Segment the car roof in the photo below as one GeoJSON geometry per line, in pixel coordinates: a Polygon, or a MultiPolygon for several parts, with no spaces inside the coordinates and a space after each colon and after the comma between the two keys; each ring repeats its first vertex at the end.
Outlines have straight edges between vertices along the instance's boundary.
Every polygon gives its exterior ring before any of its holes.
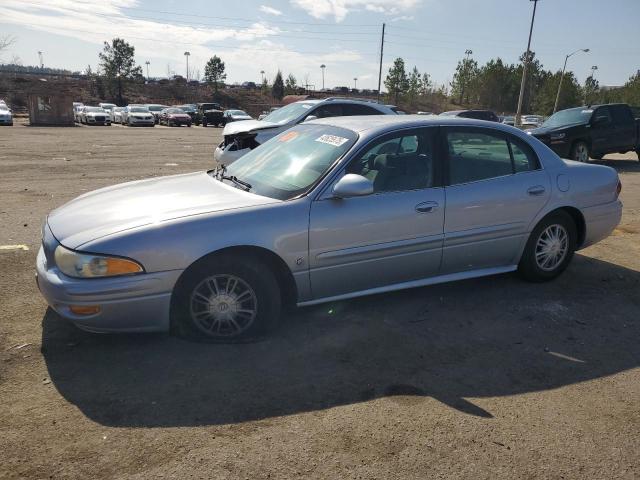
{"type": "Polygon", "coordinates": [[[476,126],[487,127],[512,133],[522,132],[520,130],[513,127],[496,122],[468,118],[433,116],[410,115],[368,115],[364,116],[352,116],[330,117],[305,122],[305,125],[312,124],[319,124],[333,126],[348,129],[360,134],[366,134],[366,136],[372,136],[398,129],[406,128],[432,126],[476,126]]]}

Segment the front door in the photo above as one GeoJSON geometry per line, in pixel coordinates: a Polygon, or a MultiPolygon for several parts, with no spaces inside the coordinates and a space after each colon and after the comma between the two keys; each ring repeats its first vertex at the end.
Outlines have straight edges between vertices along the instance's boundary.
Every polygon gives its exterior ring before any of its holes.
{"type": "Polygon", "coordinates": [[[443,129],[443,142],[448,150],[447,173],[448,180],[446,190],[447,205],[442,266],[442,273],[446,274],[487,268],[516,265],[521,248],[528,235],[533,220],[550,198],[550,181],[546,172],[542,170],[534,151],[524,142],[516,137],[494,129],[478,127],[450,127],[443,129]]]}
{"type": "Polygon", "coordinates": [[[444,189],[440,185],[438,164],[433,148],[437,128],[423,128],[396,132],[375,140],[363,148],[349,164],[343,173],[355,173],[369,178],[374,184],[374,193],[366,196],[338,199],[327,194],[312,203],[310,214],[309,247],[310,276],[313,299],[331,297],[419,279],[438,274],[440,267],[445,205],[444,189]]]}

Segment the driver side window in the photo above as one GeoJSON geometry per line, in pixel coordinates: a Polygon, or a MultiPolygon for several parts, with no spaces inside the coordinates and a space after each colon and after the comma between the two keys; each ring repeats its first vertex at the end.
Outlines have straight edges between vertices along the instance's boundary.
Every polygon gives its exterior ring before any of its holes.
{"type": "Polygon", "coordinates": [[[434,187],[434,166],[432,134],[430,129],[407,131],[387,136],[369,147],[348,166],[347,173],[352,173],[364,176],[372,181],[374,186],[374,193],[413,190],[434,187]]]}

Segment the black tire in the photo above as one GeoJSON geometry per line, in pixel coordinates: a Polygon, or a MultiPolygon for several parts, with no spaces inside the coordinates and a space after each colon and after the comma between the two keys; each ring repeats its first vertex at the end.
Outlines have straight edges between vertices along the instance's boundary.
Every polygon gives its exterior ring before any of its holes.
{"type": "Polygon", "coordinates": [[[602,160],[604,156],[604,154],[593,154],[593,153],[589,156],[593,159],[598,160],[602,160]]]}
{"type": "Polygon", "coordinates": [[[570,159],[573,160],[585,163],[587,163],[590,155],[589,148],[585,141],[577,141],[572,145],[570,153],[570,159]]]}
{"type": "Polygon", "coordinates": [[[219,127],[221,125],[219,123],[215,123],[214,125],[215,127],[219,127]]]}
{"type": "Polygon", "coordinates": [[[562,273],[570,263],[576,248],[577,236],[577,229],[574,221],[569,214],[563,211],[557,211],[543,218],[534,229],[530,235],[518,266],[518,271],[522,277],[529,281],[536,282],[540,282],[552,280],[562,273]],[[566,251],[563,257],[559,258],[557,265],[549,265],[550,269],[542,268],[540,264],[544,258],[543,256],[539,261],[535,258],[542,252],[539,252],[539,242],[547,230],[547,228],[560,227],[564,230],[567,238],[566,245],[566,251]]]}
{"type": "Polygon", "coordinates": [[[637,152],[636,153],[638,157],[639,162],[640,160],[640,149],[639,149],[635,151],[637,152]]]}
{"type": "Polygon", "coordinates": [[[203,120],[202,125],[203,127],[207,127],[207,122],[203,120]]]}
{"type": "Polygon", "coordinates": [[[179,280],[174,290],[171,303],[171,329],[173,333],[186,338],[218,343],[231,343],[256,338],[277,326],[281,309],[281,294],[275,274],[260,260],[251,256],[221,255],[202,259],[190,267],[179,280]],[[248,311],[253,309],[256,313],[250,321],[243,315],[234,317],[238,325],[244,329],[233,333],[233,322],[226,320],[215,320],[211,315],[207,315],[207,309],[201,301],[191,300],[196,291],[201,291],[209,292],[209,299],[228,306],[225,312],[216,310],[221,315],[225,315],[237,305],[248,311]],[[234,285],[230,293],[239,292],[238,296],[245,298],[238,304],[233,299],[227,304],[228,295],[221,300],[213,294],[215,288],[207,287],[205,282],[211,282],[215,278],[218,289],[222,292],[234,285]],[[238,284],[225,283],[225,279],[230,277],[239,280],[238,284]],[[253,296],[246,297],[245,286],[253,292],[253,296]],[[200,320],[194,319],[192,315],[194,311],[200,315],[200,320]],[[210,324],[213,331],[206,331],[210,324]]]}

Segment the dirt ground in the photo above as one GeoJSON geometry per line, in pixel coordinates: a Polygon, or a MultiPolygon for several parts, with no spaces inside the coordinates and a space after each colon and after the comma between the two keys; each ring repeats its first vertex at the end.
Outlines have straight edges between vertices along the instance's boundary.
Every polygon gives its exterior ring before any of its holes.
{"type": "Polygon", "coordinates": [[[640,164],[635,155],[612,155],[607,163],[620,172],[625,207],[622,224],[607,241],[578,253],[568,271],[553,283],[529,285],[512,274],[424,288],[296,310],[287,315],[280,330],[265,340],[243,345],[198,345],[164,335],[96,335],[83,333],[48,310],[34,283],[34,267],[43,218],[49,210],[86,191],[127,180],[210,168],[220,128],[132,129],[121,127],[35,128],[18,125],[0,129],[0,245],[25,245],[29,250],[0,249],[0,478],[195,478],[212,479],[310,478],[640,479],[640,164]]]}

